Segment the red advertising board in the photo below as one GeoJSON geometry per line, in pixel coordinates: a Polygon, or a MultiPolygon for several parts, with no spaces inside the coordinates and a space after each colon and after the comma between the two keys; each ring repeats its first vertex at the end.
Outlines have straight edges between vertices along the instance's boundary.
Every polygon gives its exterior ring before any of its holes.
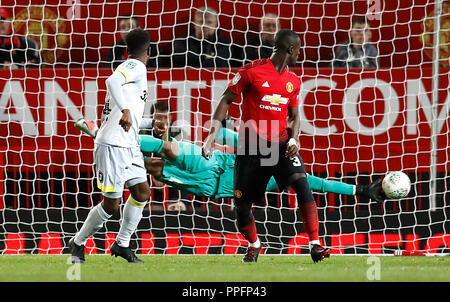
{"type": "MultiPolygon", "coordinates": [[[[362,72],[355,70],[351,72],[323,69],[295,69],[302,82],[302,91],[300,95],[301,137],[301,153],[310,169],[347,172],[362,171],[369,173],[400,169],[407,172],[428,171],[430,165],[431,127],[436,106],[432,102],[432,69],[403,69],[370,71],[362,72]]],[[[92,163],[92,151],[93,143],[91,138],[82,135],[73,126],[73,120],[82,115],[94,120],[100,117],[106,91],[105,80],[112,71],[95,69],[79,70],[54,70],[0,71],[0,94],[0,149],[6,152],[6,157],[2,160],[9,169],[46,169],[49,164],[57,170],[79,169],[80,165],[92,163]]],[[[150,101],[169,101],[174,119],[185,119],[191,126],[191,140],[200,143],[206,135],[207,124],[224,88],[236,70],[199,71],[195,70],[166,70],[148,73],[149,99],[150,101]]],[[[449,81],[448,70],[441,70],[439,81],[439,100],[436,127],[439,171],[448,171],[450,150],[449,145],[450,135],[449,112],[450,100],[448,89],[449,81]]],[[[240,117],[239,104],[232,104],[230,114],[236,118],[240,117]]],[[[149,114],[149,101],[145,110],[149,114]]]]}
{"type": "MultiPolygon", "coordinates": [[[[179,234],[175,233],[167,233],[166,237],[156,239],[165,242],[166,246],[156,251],[154,233],[141,233],[140,244],[140,254],[148,255],[157,253],[174,254],[180,254],[180,247],[193,247],[195,254],[210,254],[210,247],[223,247],[223,254],[234,255],[238,253],[238,248],[247,245],[247,241],[241,234],[235,233],[224,234],[198,233],[179,234]]],[[[396,249],[404,251],[419,251],[419,237],[411,233],[403,235],[378,233],[366,234],[356,233],[358,234],[335,234],[331,235],[332,254],[345,254],[344,249],[355,246],[368,245],[365,251],[369,254],[383,254],[385,248],[396,249]]],[[[64,242],[61,234],[55,233],[43,233],[40,238],[35,238],[38,254],[64,254],[64,242]]],[[[26,240],[31,240],[22,233],[8,233],[5,238],[4,250],[0,250],[4,254],[26,254],[26,240]]],[[[307,254],[309,241],[307,233],[300,233],[289,240],[285,254],[307,254]]],[[[429,253],[434,253],[450,244],[450,234],[437,234],[428,238],[422,252],[429,253]]],[[[86,242],[86,255],[101,253],[110,254],[109,248],[115,240],[116,233],[105,234],[105,248],[99,251],[92,237],[86,242]]],[[[264,248],[261,253],[265,253],[264,248]]]]}

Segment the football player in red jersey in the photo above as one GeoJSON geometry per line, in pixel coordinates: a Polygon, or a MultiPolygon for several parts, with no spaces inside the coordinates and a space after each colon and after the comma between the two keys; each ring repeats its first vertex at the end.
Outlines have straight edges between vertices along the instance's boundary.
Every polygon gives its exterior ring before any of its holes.
{"type": "Polygon", "coordinates": [[[311,256],[315,263],[330,255],[330,250],[321,246],[319,238],[319,227],[318,214],[315,201],[309,187],[302,158],[298,153],[299,149],[299,144],[298,140],[300,123],[298,113],[298,96],[300,89],[300,79],[288,70],[287,66],[295,66],[297,61],[301,45],[299,36],[293,30],[283,29],[276,33],[274,51],[270,58],[254,61],[241,68],[228,85],[214,113],[211,128],[203,146],[202,155],[207,159],[213,150],[214,140],[230,106],[238,96],[242,95],[241,107],[242,111],[235,168],[234,184],[235,206],[238,230],[250,243],[242,262],[256,262],[262,245],[258,238],[255,222],[252,212],[252,204],[263,197],[267,183],[272,175],[279,185],[290,185],[296,192],[299,205],[300,216],[303,222],[304,228],[309,237],[311,256]]]}

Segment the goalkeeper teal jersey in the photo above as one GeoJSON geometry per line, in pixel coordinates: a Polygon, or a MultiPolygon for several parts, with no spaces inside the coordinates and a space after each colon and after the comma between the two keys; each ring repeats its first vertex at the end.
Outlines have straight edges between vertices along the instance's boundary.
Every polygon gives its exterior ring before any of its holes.
{"type": "MultiPolygon", "coordinates": [[[[178,142],[178,158],[174,161],[165,160],[162,176],[156,179],[172,186],[177,189],[183,190],[189,193],[201,196],[211,197],[215,197],[221,182],[221,176],[224,174],[229,175],[229,170],[233,171],[234,161],[227,154],[215,149],[211,158],[207,160],[201,156],[201,147],[191,143],[172,140],[178,142]]],[[[231,173],[231,178],[223,186],[228,187],[231,181],[231,197],[233,193],[233,173],[231,173]]]]}

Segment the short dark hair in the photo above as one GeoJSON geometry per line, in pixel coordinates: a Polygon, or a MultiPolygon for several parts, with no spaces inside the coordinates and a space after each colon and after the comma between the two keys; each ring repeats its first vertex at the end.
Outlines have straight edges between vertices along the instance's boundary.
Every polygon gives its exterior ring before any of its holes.
{"type": "Polygon", "coordinates": [[[370,26],[370,21],[366,18],[363,16],[356,16],[352,18],[351,23],[353,29],[354,24],[366,24],[370,26]]]}
{"type": "Polygon", "coordinates": [[[297,33],[289,29],[283,29],[279,31],[278,32],[275,37],[274,48],[274,49],[278,51],[283,50],[281,51],[286,51],[294,40],[300,39],[297,33]]]}
{"type": "Polygon", "coordinates": [[[157,109],[159,111],[167,112],[169,111],[169,107],[168,103],[163,101],[158,101],[160,102],[154,102],[151,107],[150,112],[151,115],[153,115],[157,109]]]}
{"type": "Polygon", "coordinates": [[[130,14],[121,16],[120,15],[119,22],[123,20],[128,20],[133,19],[131,20],[135,21],[137,27],[140,27],[140,22],[138,17],[134,16],[133,16],[130,14]]]}
{"type": "Polygon", "coordinates": [[[138,28],[132,30],[127,34],[126,38],[126,42],[128,50],[128,53],[132,55],[139,55],[147,51],[150,43],[150,37],[147,31],[138,28]]]}

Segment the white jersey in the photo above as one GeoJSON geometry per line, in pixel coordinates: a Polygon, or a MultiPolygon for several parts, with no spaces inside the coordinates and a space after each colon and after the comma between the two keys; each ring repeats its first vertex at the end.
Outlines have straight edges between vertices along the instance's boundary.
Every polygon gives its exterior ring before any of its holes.
{"type": "Polygon", "coordinates": [[[133,59],[129,59],[118,66],[114,72],[119,72],[125,77],[126,83],[122,85],[122,90],[132,117],[132,125],[127,133],[119,123],[122,113],[112,98],[111,93],[108,91],[106,96],[104,108],[102,114],[101,125],[96,136],[95,143],[123,147],[134,147],[138,145],[137,138],[144,111],[145,103],[147,99],[147,70],[145,64],[138,60],[133,59]]]}

